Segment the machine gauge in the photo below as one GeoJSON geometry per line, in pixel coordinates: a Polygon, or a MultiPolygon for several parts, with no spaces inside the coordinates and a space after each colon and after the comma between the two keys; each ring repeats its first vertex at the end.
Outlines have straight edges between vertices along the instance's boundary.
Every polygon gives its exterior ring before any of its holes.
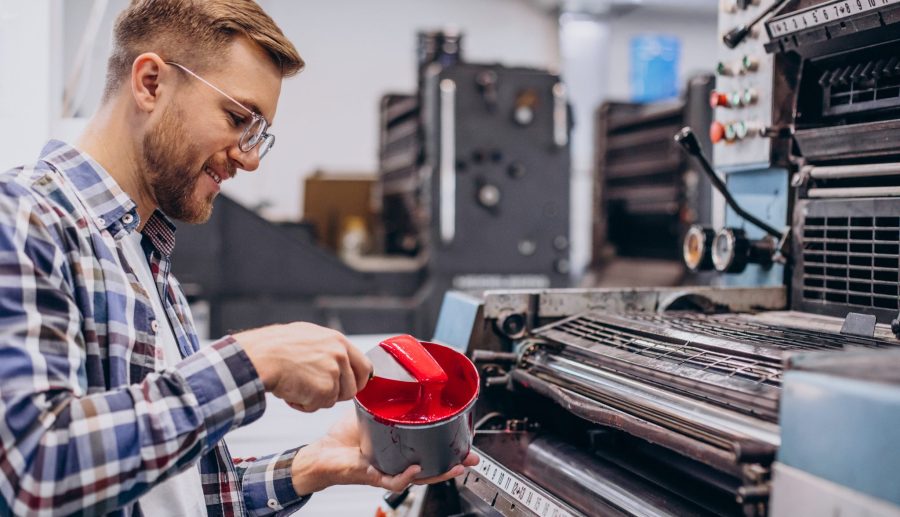
{"type": "Polygon", "coordinates": [[[711,248],[715,235],[712,229],[703,227],[698,225],[692,225],[686,233],[683,244],[683,261],[690,270],[694,272],[706,270],[712,270],[714,266],[712,261],[711,248]]]}
{"type": "Polygon", "coordinates": [[[712,245],[712,261],[716,270],[725,273],[739,273],[743,271],[747,265],[749,242],[743,230],[739,229],[724,228],[717,233],[712,245]]]}

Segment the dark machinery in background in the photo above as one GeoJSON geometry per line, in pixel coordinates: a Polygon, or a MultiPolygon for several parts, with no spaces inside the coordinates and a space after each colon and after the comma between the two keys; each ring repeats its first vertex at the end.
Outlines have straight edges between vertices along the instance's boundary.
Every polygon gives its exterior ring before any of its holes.
{"type": "Polygon", "coordinates": [[[558,76],[541,70],[461,63],[459,34],[438,32],[420,34],[419,88],[415,95],[388,95],[381,104],[381,140],[378,194],[382,202],[384,254],[358,256],[346,263],[295,229],[270,223],[222,195],[208,225],[180,227],[174,269],[195,303],[208,305],[210,336],[218,336],[235,329],[300,319],[335,327],[352,334],[402,332],[424,335],[432,331],[442,295],[449,288],[468,289],[567,286],[569,263],[569,119],[565,90],[558,76]]]}
{"type": "Polygon", "coordinates": [[[568,516],[573,515],[900,515],[900,373],[898,250],[900,243],[900,87],[895,49],[900,42],[900,0],[723,2],[718,24],[723,38],[718,69],[716,122],[710,127],[717,172],[706,161],[695,135],[687,127],[676,136],[724,195],[722,229],[698,227],[688,233],[683,250],[686,263],[696,270],[714,268],[723,274],[715,287],[506,291],[489,291],[479,298],[453,293],[446,298],[434,338],[466,351],[480,368],[484,388],[476,410],[475,446],[483,461],[452,482],[412,494],[420,515],[568,516]]]}
{"type": "MultiPolygon", "coordinates": [[[[708,178],[696,170],[671,136],[685,125],[704,129],[710,126],[712,114],[709,100],[714,84],[713,75],[699,75],[689,80],[682,99],[677,101],[646,104],[615,102],[604,103],[595,114],[595,163],[594,180],[592,277],[591,286],[650,286],[680,285],[685,282],[702,283],[699,278],[688,279],[688,271],[681,258],[681,241],[692,224],[710,225],[712,196],[708,178]]],[[[700,134],[700,140],[710,150],[708,135],[700,134]]]]}
{"type": "Polygon", "coordinates": [[[414,255],[428,249],[430,268],[451,277],[448,286],[467,289],[568,284],[569,262],[568,210],[569,176],[568,138],[570,126],[565,88],[556,76],[538,70],[462,63],[460,35],[453,33],[437,32],[419,34],[419,92],[415,95],[389,94],[382,99],[381,121],[380,170],[387,252],[414,255]]]}
{"type": "Polygon", "coordinates": [[[412,94],[398,93],[388,94],[382,97],[380,108],[379,172],[385,231],[385,249],[388,254],[400,254],[415,255],[424,250],[430,217],[427,200],[430,194],[427,190],[430,170],[422,169],[426,160],[425,147],[426,138],[422,115],[423,91],[428,70],[436,71],[463,62],[462,35],[452,30],[421,32],[417,35],[418,90],[412,94]]]}

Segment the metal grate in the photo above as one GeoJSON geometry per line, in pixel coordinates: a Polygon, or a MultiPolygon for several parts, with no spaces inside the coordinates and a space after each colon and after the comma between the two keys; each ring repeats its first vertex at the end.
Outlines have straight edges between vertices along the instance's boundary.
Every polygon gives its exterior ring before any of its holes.
{"type": "Polygon", "coordinates": [[[894,343],[874,339],[769,325],[753,320],[752,316],[731,314],[710,316],[694,313],[651,314],[643,313],[609,314],[594,310],[535,330],[534,334],[562,346],[559,353],[589,365],[624,374],[658,386],[718,405],[773,421],[777,421],[777,407],[783,372],[782,362],[785,351],[808,350],[836,350],[859,347],[873,348],[896,347],[894,343]]]}
{"type": "Polygon", "coordinates": [[[880,348],[896,346],[892,343],[877,339],[794,328],[767,324],[752,320],[750,316],[734,314],[708,315],[693,313],[683,313],[676,316],[648,313],[638,313],[630,316],[637,320],[651,322],[669,328],[735,340],[742,343],[761,345],[771,349],[778,349],[786,351],[835,351],[851,348],[880,348]]]}
{"type": "Polygon", "coordinates": [[[900,217],[806,217],[802,234],[803,264],[802,299],[813,302],[829,302],[861,307],[898,310],[900,297],[900,259],[900,217]]]}
{"type": "Polygon", "coordinates": [[[747,379],[755,383],[762,383],[780,387],[782,370],[779,361],[764,357],[743,357],[705,348],[689,341],[674,341],[650,338],[635,330],[607,325],[589,316],[568,321],[556,328],[575,336],[641,356],[674,363],[680,366],[690,366],[703,371],[713,371],[727,376],[747,379]]]}
{"type": "Polygon", "coordinates": [[[896,106],[900,106],[900,60],[896,57],[885,57],[885,58],[849,64],[828,69],[820,76],[819,83],[823,88],[823,115],[838,115],[896,106]]]}

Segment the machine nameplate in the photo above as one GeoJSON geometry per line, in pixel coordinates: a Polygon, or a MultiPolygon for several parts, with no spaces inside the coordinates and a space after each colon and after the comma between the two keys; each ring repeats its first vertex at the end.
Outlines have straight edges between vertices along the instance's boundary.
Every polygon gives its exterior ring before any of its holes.
{"type": "Polygon", "coordinates": [[[769,34],[773,37],[782,37],[815,27],[831,23],[886,6],[894,4],[900,4],[900,0],[838,0],[776,18],[766,23],[769,34]]]}

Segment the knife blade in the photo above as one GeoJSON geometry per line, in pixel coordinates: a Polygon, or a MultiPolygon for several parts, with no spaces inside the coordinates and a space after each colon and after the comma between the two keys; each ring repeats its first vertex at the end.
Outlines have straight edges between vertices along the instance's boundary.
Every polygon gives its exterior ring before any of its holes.
{"type": "Polygon", "coordinates": [[[417,380],[389,353],[380,345],[376,345],[365,354],[373,364],[373,371],[370,377],[378,377],[405,382],[417,382],[417,380]]]}

